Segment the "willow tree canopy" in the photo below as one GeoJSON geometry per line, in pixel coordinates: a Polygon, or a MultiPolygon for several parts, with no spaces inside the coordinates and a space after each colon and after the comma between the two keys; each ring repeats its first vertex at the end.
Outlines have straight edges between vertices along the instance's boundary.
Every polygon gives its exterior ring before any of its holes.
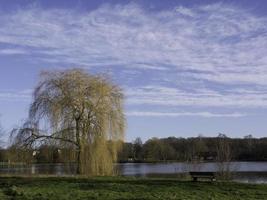
{"type": "Polygon", "coordinates": [[[15,143],[24,145],[37,146],[46,141],[53,141],[66,149],[71,149],[75,150],[74,155],[78,165],[77,169],[77,173],[81,174],[98,175],[104,175],[111,174],[113,170],[113,164],[117,158],[117,152],[120,147],[120,142],[124,137],[124,131],[125,121],[123,109],[123,95],[122,90],[105,76],[97,76],[89,74],[82,70],[75,69],[63,71],[49,71],[41,73],[41,79],[34,91],[33,98],[33,102],[30,107],[29,115],[29,119],[22,128],[14,130],[13,135],[15,134],[15,143]]]}

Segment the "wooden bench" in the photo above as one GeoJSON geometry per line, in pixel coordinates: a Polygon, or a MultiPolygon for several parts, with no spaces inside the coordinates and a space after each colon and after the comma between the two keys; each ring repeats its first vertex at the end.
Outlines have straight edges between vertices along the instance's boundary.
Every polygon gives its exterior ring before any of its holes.
{"type": "Polygon", "coordinates": [[[197,181],[198,178],[207,179],[209,179],[211,181],[215,181],[216,179],[215,172],[189,172],[190,175],[193,179],[193,181],[197,181]]]}

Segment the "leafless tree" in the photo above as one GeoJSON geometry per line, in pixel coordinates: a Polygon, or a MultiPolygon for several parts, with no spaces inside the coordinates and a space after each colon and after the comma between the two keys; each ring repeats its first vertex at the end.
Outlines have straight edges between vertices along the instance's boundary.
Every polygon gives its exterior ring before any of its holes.
{"type": "Polygon", "coordinates": [[[224,134],[220,133],[217,138],[216,150],[217,154],[217,161],[218,171],[221,178],[225,179],[229,179],[231,176],[231,168],[230,163],[232,159],[232,154],[230,145],[230,141],[228,137],[224,134]]]}
{"type": "Polygon", "coordinates": [[[117,151],[119,150],[121,142],[117,142],[124,139],[124,133],[125,119],[123,109],[123,94],[121,89],[105,76],[98,76],[89,74],[83,70],[76,69],[61,71],[50,71],[42,72],[40,76],[41,80],[35,89],[33,95],[33,102],[30,107],[29,115],[29,119],[21,128],[13,130],[11,135],[13,144],[24,146],[30,146],[34,148],[40,145],[44,142],[54,142],[64,150],[70,151],[64,154],[70,158],[74,158],[77,163],[77,173],[89,175],[103,175],[112,174],[113,170],[113,163],[117,158],[117,151]]]}
{"type": "Polygon", "coordinates": [[[141,160],[141,159],[142,155],[141,157],[142,148],[143,144],[141,139],[142,138],[138,137],[133,141],[133,159],[136,160],[141,160]]]}

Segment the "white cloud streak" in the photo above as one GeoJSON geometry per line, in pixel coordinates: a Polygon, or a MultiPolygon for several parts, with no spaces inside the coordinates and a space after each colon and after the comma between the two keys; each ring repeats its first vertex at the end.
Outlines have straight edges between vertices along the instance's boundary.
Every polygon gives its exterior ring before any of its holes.
{"type": "Polygon", "coordinates": [[[179,117],[183,116],[196,117],[204,117],[208,118],[213,117],[224,117],[231,118],[242,117],[246,116],[246,114],[240,113],[227,113],[227,114],[204,112],[144,112],[136,111],[132,111],[126,113],[127,116],[140,117],[179,117]]]}
{"type": "Polygon", "coordinates": [[[172,88],[159,86],[145,86],[147,87],[131,88],[127,88],[126,92],[128,99],[128,104],[141,105],[155,105],[184,106],[188,106],[199,107],[203,106],[210,107],[228,107],[251,108],[260,108],[258,107],[267,108],[267,95],[266,91],[260,91],[238,90],[229,90],[224,93],[211,90],[207,89],[200,89],[196,88],[191,91],[192,92],[180,90],[176,88],[172,88]]]}
{"type": "Polygon", "coordinates": [[[0,91],[0,101],[21,101],[30,102],[30,101],[32,97],[32,90],[30,89],[25,89],[27,90],[17,91],[0,91]]]}
{"type": "Polygon", "coordinates": [[[27,54],[27,51],[26,51],[22,49],[0,49],[0,55],[16,55],[23,54],[27,54]]]}

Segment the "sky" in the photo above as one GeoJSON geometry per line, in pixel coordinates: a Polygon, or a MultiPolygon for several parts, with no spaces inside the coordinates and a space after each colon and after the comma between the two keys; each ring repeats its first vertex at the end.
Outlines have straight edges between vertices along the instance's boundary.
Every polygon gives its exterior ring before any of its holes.
{"type": "Polygon", "coordinates": [[[208,0],[167,0],[163,1],[157,0],[130,1],[76,0],[0,0],[0,121],[6,133],[27,118],[29,106],[32,100],[32,92],[38,81],[40,72],[46,70],[81,68],[93,74],[104,73],[110,75],[115,83],[122,87],[126,97],[125,110],[127,121],[126,141],[132,141],[138,136],[144,141],[152,137],[175,137],[216,136],[221,132],[230,137],[243,137],[250,134],[256,137],[267,137],[267,131],[267,1],[263,0],[226,0],[222,1],[208,0]]]}

